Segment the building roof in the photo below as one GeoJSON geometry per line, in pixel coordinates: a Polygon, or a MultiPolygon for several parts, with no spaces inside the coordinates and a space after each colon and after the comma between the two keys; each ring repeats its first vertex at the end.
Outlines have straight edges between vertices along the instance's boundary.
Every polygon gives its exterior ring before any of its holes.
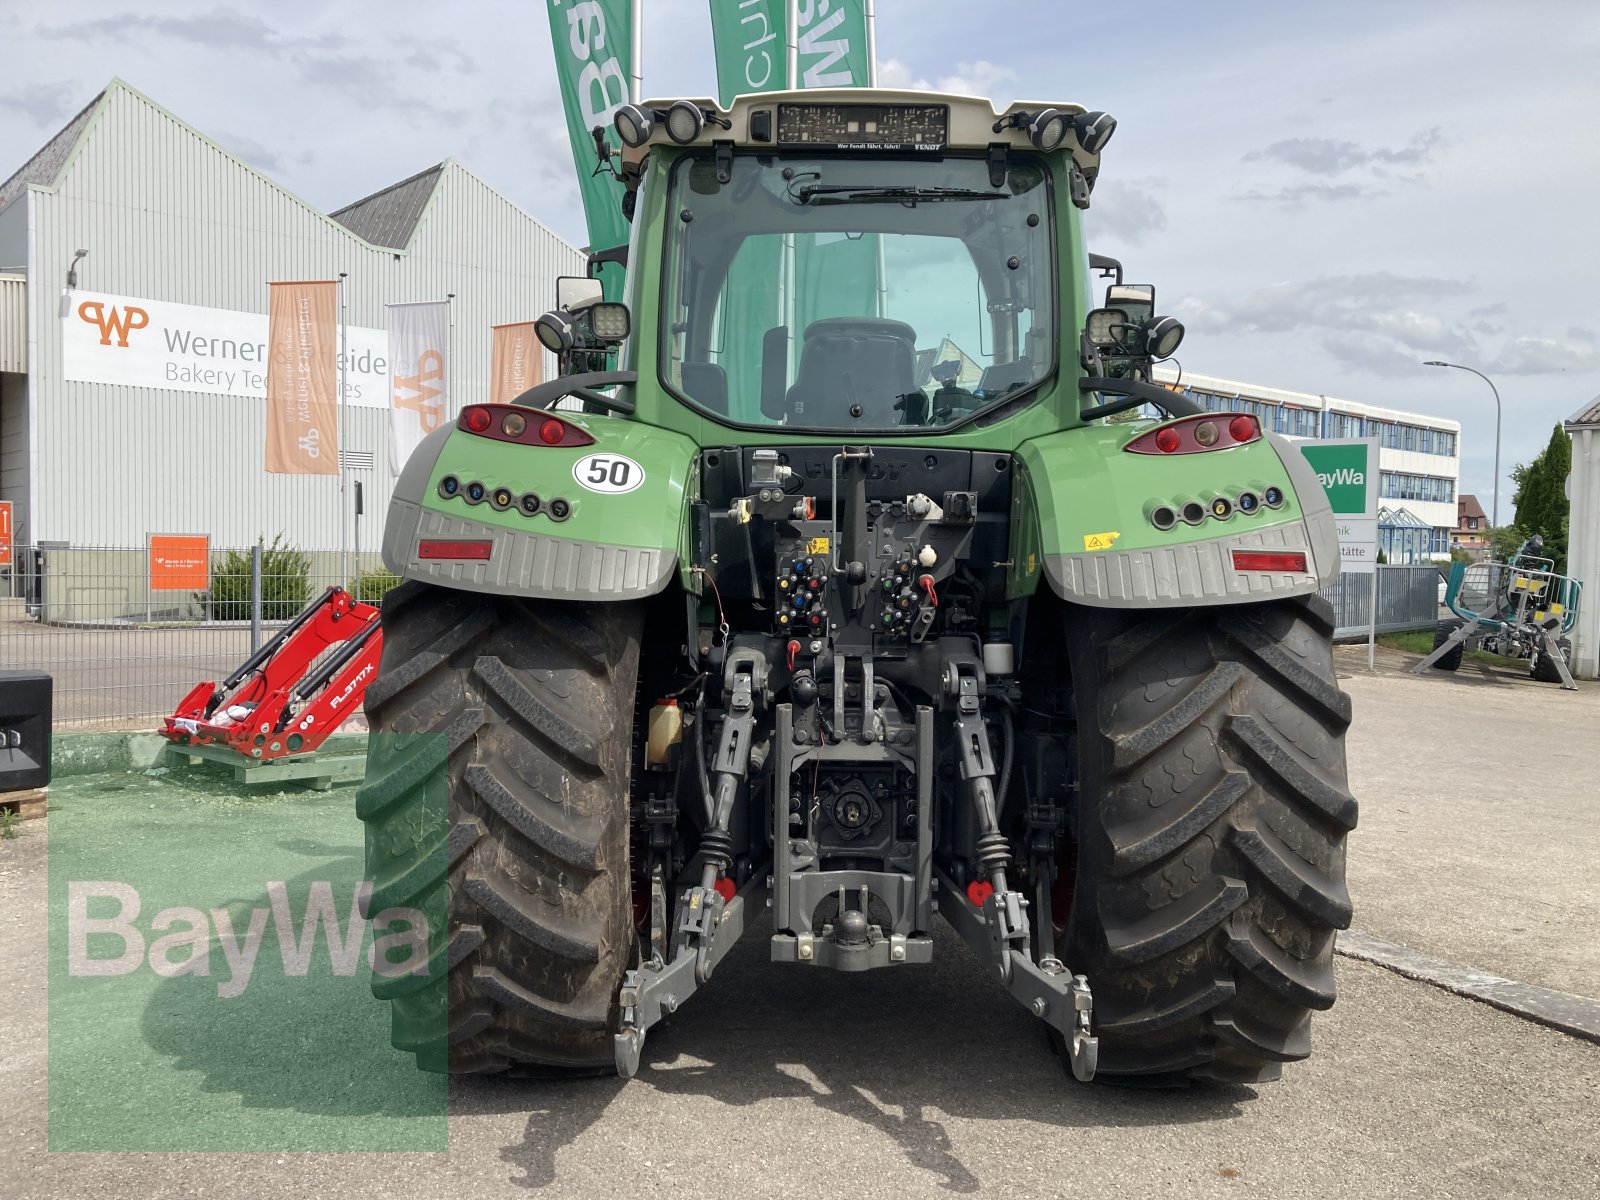
{"type": "Polygon", "coordinates": [[[1378,406],[1364,402],[1317,394],[1302,393],[1256,384],[1196,374],[1188,371],[1180,371],[1165,363],[1156,365],[1152,378],[1159,384],[1179,383],[1182,388],[1320,411],[1325,406],[1330,412],[1376,418],[1456,433],[1462,428],[1458,420],[1378,406]]]}
{"type": "Polygon", "coordinates": [[[1458,496],[1458,519],[1463,520],[1475,518],[1481,520],[1486,519],[1486,514],[1475,495],[1461,492],[1458,496]]]}
{"type": "Polygon", "coordinates": [[[442,162],[333,212],[329,216],[372,245],[401,250],[407,246],[433,194],[446,163],[442,162]]]}
{"type": "Polygon", "coordinates": [[[1564,424],[1569,431],[1574,428],[1600,426],[1600,396],[1596,396],[1564,424]]]}
{"type": "Polygon", "coordinates": [[[0,211],[5,208],[30,185],[50,186],[55,182],[59,174],[70,158],[79,138],[89,123],[91,116],[106,94],[104,89],[20,168],[0,185],[0,211]]]}

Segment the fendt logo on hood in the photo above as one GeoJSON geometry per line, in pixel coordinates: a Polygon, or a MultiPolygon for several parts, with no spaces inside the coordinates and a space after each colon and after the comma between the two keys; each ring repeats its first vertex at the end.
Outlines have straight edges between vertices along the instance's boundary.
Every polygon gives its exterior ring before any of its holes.
{"type": "Polygon", "coordinates": [[[130,332],[146,328],[150,322],[147,310],[131,305],[119,307],[114,305],[108,306],[99,301],[87,301],[79,305],[78,314],[84,322],[97,326],[100,332],[100,345],[110,346],[114,336],[118,347],[128,348],[128,336],[130,332]]]}

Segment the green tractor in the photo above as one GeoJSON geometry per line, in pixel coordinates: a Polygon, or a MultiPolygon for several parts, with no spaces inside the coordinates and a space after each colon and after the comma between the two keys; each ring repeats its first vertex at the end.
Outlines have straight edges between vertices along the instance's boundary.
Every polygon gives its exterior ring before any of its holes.
{"type": "Polygon", "coordinates": [[[1315,594],[1338,573],[1337,535],[1324,494],[1302,457],[1247,414],[1209,414],[1150,375],[1183,333],[1113,261],[1088,254],[1080,226],[1114,122],[1104,113],[907,92],[822,90],[623,107],[613,163],[632,226],[626,261],[626,303],[606,303],[594,278],[564,279],[540,335],[562,355],[562,375],[505,405],[472,404],[409,458],[386,520],[384,561],[406,580],[385,601],[382,667],[365,700],[374,742],[358,807],[366,826],[372,910],[405,905],[430,927],[430,957],[373,985],[392,1004],[393,1040],[428,1070],[636,1071],[648,1029],[689,1001],[765,909],[772,957],[797,971],[929,970],[937,911],[1044,1027],[1075,1076],[1147,1083],[1269,1080],[1310,1051],[1309,1015],[1334,1003],[1333,934],[1351,919],[1343,858],[1358,807],[1347,789],[1344,744],[1351,706],[1335,681],[1331,609],[1315,594]],[[1110,281],[1103,308],[1089,300],[1096,272],[1110,281]]]}

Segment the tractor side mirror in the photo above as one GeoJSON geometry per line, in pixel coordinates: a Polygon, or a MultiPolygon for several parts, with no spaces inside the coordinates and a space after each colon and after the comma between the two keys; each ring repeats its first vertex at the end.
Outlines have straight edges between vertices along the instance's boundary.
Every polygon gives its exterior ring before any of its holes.
{"type": "Polygon", "coordinates": [[[604,295],[603,285],[600,280],[587,276],[561,276],[556,279],[556,308],[573,314],[603,301],[604,295]]]}
{"type": "Polygon", "coordinates": [[[1113,284],[1107,288],[1106,305],[1089,312],[1081,339],[1082,363],[1092,374],[1118,378],[1130,377],[1148,379],[1153,361],[1167,358],[1176,352],[1184,336],[1184,326],[1174,318],[1154,316],[1155,290],[1151,285],[1113,284]]]}
{"type": "Polygon", "coordinates": [[[1122,284],[1115,283],[1107,287],[1105,307],[1119,309],[1124,312],[1129,323],[1142,326],[1153,317],[1155,309],[1155,290],[1153,285],[1122,284]]]}

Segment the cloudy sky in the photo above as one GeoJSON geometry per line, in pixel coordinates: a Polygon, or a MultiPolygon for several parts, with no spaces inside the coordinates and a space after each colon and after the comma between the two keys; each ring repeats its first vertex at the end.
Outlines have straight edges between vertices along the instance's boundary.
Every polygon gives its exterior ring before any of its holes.
{"type": "MultiPolygon", "coordinates": [[[[1151,0],[1137,6],[1010,0],[877,0],[881,82],[1015,98],[1077,101],[1119,117],[1089,216],[1092,248],[1121,258],[1191,330],[1180,359],[1189,371],[1454,417],[1463,422],[1463,484],[1490,506],[1495,408],[1489,388],[1470,374],[1421,367],[1434,357],[1476,367],[1493,377],[1504,401],[1504,470],[1538,452],[1554,424],[1600,393],[1600,117],[1600,6],[1585,0],[1516,3],[1206,3],[1151,0]]],[[[316,205],[332,209],[452,155],[570,239],[585,240],[550,61],[548,23],[540,0],[414,3],[409,0],[143,0],[0,0],[0,178],[20,164],[112,76],[120,76],[316,205]]],[[[715,94],[704,0],[646,0],[645,91],[652,96],[715,94]]],[[[1510,519],[1510,483],[1503,484],[1502,520],[1510,519]]]]}

